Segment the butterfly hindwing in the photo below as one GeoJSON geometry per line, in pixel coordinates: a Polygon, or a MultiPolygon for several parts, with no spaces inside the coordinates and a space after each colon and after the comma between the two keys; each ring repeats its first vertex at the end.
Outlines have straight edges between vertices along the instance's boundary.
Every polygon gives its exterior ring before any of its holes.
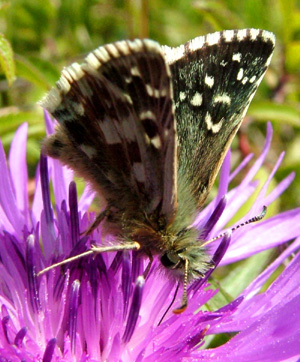
{"type": "Polygon", "coordinates": [[[237,131],[260,82],[269,64],[275,43],[274,35],[264,30],[246,29],[225,31],[196,38],[177,48],[163,47],[166,59],[171,68],[174,93],[174,99],[179,145],[179,183],[181,178],[185,178],[185,183],[190,184],[191,190],[198,202],[198,206],[202,206],[211,188],[234,135],[237,131]]]}
{"type": "Polygon", "coordinates": [[[173,98],[169,66],[165,63],[159,43],[149,40],[136,40],[134,41],[122,41],[100,47],[88,55],[82,65],[75,63],[63,70],[61,79],[42,102],[43,106],[58,120],[59,124],[54,135],[47,138],[43,147],[45,153],[60,160],[86,179],[106,199],[107,203],[120,208],[127,208],[131,205],[138,206],[147,214],[158,210],[170,220],[176,209],[176,149],[175,126],[172,98],[173,98]]]}

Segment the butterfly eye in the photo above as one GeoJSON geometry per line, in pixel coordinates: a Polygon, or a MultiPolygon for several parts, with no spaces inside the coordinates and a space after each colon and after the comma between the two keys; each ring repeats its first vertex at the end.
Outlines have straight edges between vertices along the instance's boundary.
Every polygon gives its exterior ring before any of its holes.
{"type": "Polygon", "coordinates": [[[171,252],[165,252],[160,259],[163,266],[164,266],[169,269],[177,269],[182,262],[182,260],[177,253],[171,252]]]}

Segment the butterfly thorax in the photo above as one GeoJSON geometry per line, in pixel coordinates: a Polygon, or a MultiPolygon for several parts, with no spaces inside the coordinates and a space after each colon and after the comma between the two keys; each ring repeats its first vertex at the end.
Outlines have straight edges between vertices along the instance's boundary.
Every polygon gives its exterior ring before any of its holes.
{"type": "MultiPolygon", "coordinates": [[[[181,209],[187,215],[186,211],[179,207],[173,221],[169,224],[165,218],[155,212],[150,215],[148,215],[141,211],[134,212],[128,209],[125,211],[115,210],[111,218],[112,224],[115,228],[118,224],[118,228],[114,230],[117,238],[124,242],[138,242],[141,246],[139,252],[148,257],[158,255],[163,266],[168,269],[174,270],[174,275],[179,276],[184,276],[185,259],[189,262],[189,270],[188,279],[191,280],[202,277],[211,266],[210,262],[211,258],[207,253],[205,249],[201,247],[201,241],[199,235],[199,230],[190,225],[194,219],[194,215],[185,220],[185,224],[182,223],[181,209]]],[[[184,209],[190,204],[185,202],[184,209]]],[[[108,223],[106,226],[111,230],[108,223]]]]}

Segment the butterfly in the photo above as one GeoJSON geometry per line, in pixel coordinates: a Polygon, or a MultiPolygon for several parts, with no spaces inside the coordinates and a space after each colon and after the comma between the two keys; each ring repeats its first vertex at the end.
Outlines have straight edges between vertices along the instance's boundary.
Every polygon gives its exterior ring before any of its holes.
{"type": "Polygon", "coordinates": [[[85,179],[105,201],[105,207],[86,233],[91,233],[100,223],[105,232],[114,235],[117,241],[116,245],[91,248],[93,253],[113,250],[136,250],[149,258],[148,271],[155,255],[159,256],[162,265],[173,271],[175,276],[184,282],[184,293],[181,307],[175,311],[180,312],[187,306],[186,287],[187,283],[203,276],[212,267],[211,256],[206,252],[200,231],[192,225],[199,210],[203,206],[234,136],[238,130],[249,105],[270,62],[275,44],[275,36],[266,30],[244,29],[240,30],[227,30],[196,38],[176,48],[166,47],[148,39],[125,40],[102,46],[90,53],[80,65],[75,63],[63,70],[60,79],[42,101],[42,105],[58,122],[55,133],[46,138],[42,147],[42,153],[59,160],[85,179]]]}

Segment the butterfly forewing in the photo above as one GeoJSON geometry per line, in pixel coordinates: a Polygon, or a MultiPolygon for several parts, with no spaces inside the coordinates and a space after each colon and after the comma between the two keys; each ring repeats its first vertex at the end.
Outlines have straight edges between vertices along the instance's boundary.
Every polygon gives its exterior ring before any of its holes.
{"type": "Polygon", "coordinates": [[[211,188],[234,135],[237,131],[259,84],[269,64],[275,43],[274,35],[266,31],[250,29],[233,30],[216,33],[194,39],[177,48],[163,47],[167,61],[171,69],[174,93],[174,99],[179,145],[179,183],[189,184],[192,192],[198,201],[198,206],[202,206],[211,188]]]}
{"type": "Polygon", "coordinates": [[[108,204],[121,209],[136,208],[150,215],[154,210],[171,220],[176,209],[176,152],[175,125],[172,99],[173,99],[170,70],[163,57],[160,45],[151,40],[120,41],[101,47],[88,55],[84,63],[80,65],[76,63],[65,69],[59,82],[42,103],[59,122],[56,133],[46,139],[43,147],[46,154],[58,158],[86,179],[106,200],[108,204]]]}

